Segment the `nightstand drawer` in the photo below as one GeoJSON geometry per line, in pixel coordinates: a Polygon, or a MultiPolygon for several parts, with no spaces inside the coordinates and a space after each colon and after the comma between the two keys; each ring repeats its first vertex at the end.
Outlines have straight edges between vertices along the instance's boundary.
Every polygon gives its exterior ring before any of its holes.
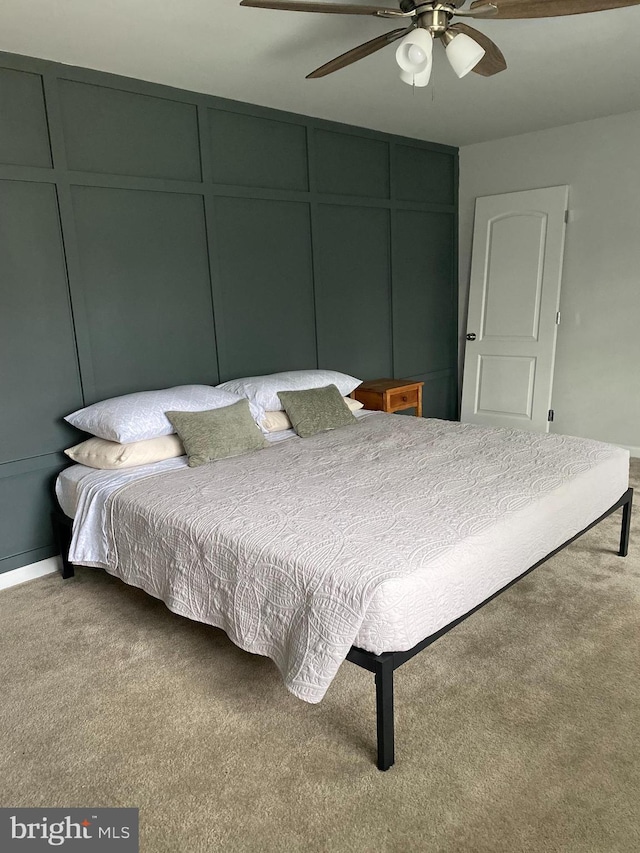
{"type": "Polygon", "coordinates": [[[418,388],[391,393],[389,396],[389,410],[392,411],[414,407],[418,407],[418,388]]]}

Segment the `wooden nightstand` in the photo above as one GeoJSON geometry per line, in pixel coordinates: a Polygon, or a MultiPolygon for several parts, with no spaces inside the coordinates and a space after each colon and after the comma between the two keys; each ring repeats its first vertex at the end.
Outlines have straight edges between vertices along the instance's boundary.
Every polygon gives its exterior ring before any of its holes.
{"type": "Polygon", "coordinates": [[[383,411],[391,413],[415,407],[417,417],[422,417],[422,392],[423,382],[413,382],[409,380],[381,378],[364,382],[351,393],[351,397],[363,403],[366,409],[383,411]]]}

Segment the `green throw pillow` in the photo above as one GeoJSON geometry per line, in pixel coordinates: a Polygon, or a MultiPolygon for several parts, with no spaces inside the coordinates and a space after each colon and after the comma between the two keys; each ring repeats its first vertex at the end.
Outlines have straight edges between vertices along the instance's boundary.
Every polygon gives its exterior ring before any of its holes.
{"type": "Polygon", "coordinates": [[[332,384],[325,387],[296,391],[284,391],[278,392],[278,396],[297,434],[302,437],[309,437],[323,431],[345,426],[356,424],[358,420],[349,409],[337,387],[332,384]]]}
{"type": "Polygon", "coordinates": [[[181,439],[188,457],[189,467],[195,467],[217,460],[242,454],[267,447],[268,443],[252,417],[248,400],[244,399],[229,406],[206,411],[194,412],[169,411],[165,414],[181,439]]]}

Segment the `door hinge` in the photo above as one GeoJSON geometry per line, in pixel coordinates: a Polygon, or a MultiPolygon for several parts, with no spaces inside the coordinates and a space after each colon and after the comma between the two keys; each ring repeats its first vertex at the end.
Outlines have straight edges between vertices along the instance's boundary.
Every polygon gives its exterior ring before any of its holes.
{"type": "Polygon", "coordinates": [[[570,220],[570,212],[569,210],[565,210],[564,218],[565,224],[568,224],[570,220]]]}
{"type": "Polygon", "coordinates": [[[548,422],[553,422],[554,420],[555,415],[555,411],[552,409],[551,408],[548,412],[548,422]]]}
{"type": "Polygon", "coordinates": [[[556,325],[560,325],[561,321],[561,313],[559,310],[556,315],[556,325]]]}

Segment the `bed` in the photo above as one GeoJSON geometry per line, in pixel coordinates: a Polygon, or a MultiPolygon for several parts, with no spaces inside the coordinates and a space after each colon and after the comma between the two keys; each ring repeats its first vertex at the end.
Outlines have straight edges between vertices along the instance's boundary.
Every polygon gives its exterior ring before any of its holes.
{"type": "Polygon", "coordinates": [[[184,457],[124,471],[98,471],[75,464],[61,473],[55,486],[62,511],[55,519],[68,577],[74,563],[102,568],[161,600],[176,613],[223,629],[239,647],[274,659],[289,690],[304,701],[319,702],[345,658],[375,674],[377,711],[378,767],[384,771],[394,764],[393,671],[604,517],[623,507],[620,555],[627,554],[632,496],[628,483],[629,452],[611,445],[583,439],[365,412],[355,426],[322,433],[307,439],[282,434],[265,450],[190,470],[184,457]]]}

